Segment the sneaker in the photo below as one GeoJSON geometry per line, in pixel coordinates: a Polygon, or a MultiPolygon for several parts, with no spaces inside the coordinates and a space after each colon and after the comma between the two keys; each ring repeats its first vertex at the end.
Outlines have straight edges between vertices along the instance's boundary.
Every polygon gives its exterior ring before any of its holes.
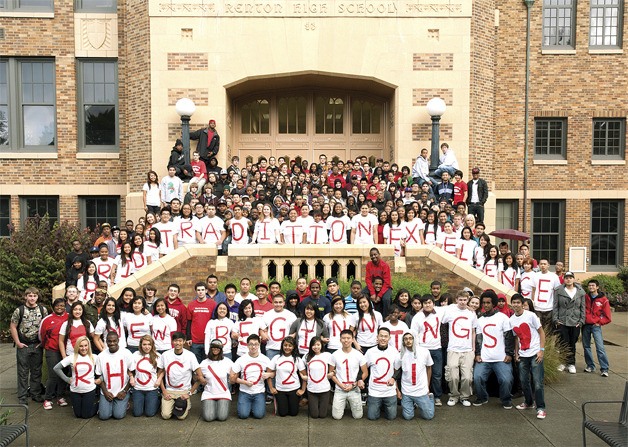
{"type": "Polygon", "coordinates": [[[43,396],[32,396],[32,400],[35,402],[39,403],[43,403],[45,399],[44,398],[43,396]]]}
{"type": "Polygon", "coordinates": [[[43,408],[46,410],[51,410],[53,405],[54,404],[50,401],[46,400],[43,403],[43,408]]]}
{"type": "Polygon", "coordinates": [[[513,405],[512,406],[512,402],[507,402],[502,405],[504,409],[508,410],[512,409],[513,405]]]}
{"type": "Polygon", "coordinates": [[[609,377],[609,375],[608,371],[601,371],[601,376],[604,377],[609,377]]]}
{"type": "Polygon", "coordinates": [[[266,396],[266,401],[265,399],[266,404],[270,404],[273,403],[274,399],[274,398],[270,396],[266,396]]]}
{"type": "Polygon", "coordinates": [[[584,370],[585,373],[592,373],[596,370],[594,369],[596,368],[587,366],[584,370]]]}
{"type": "Polygon", "coordinates": [[[464,407],[470,407],[472,405],[470,401],[467,399],[463,399],[462,398],[461,403],[464,407]]]}
{"type": "Polygon", "coordinates": [[[458,401],[456,398],[449,398],[447,404],[449,406],[455,406],[458,401]]]}
{"type": "Polygon", "coordinates": [[[576,374],[577,372],[575,365],[569,365],[568,368],[568,372],[571,374],[576,374]]]}
{"type": "Polygon", "coordinates": [[[535,404],[529,405],[524,402],[514,407],[518,410],[523,410],[536,408],[535,404]]]}
{"type": "Polygon", "coordinates": [[[63,398],[59,398],[57,401],[57,403],[60,407],[64,407],[68,405],[67,401],[63,398]]]}
{"type": "Polygon", "coordinates": [[[437,406],[442,406],[442,402],[440,398],[435,398],[434,401],[434,405],[437,406]]]}
{"type": "Polygon", "coordinates": [[[566,368],[567,367],[563,364],[560,364],[557,369],[560,372],[564,371],[566,368]]]}
{"type": "Polygon", "coordinates": [[[488,403],[488,399],[484,400],[478,398],[473,402],[473,406],[474,406],[478,407],[488,403]]]}
{"type": "Polygon", "coordinates": [[[546,411],[542,409],[541,409],[537,411],[537,418],[540,419],[545,419],[546,417],[546,411]]]}

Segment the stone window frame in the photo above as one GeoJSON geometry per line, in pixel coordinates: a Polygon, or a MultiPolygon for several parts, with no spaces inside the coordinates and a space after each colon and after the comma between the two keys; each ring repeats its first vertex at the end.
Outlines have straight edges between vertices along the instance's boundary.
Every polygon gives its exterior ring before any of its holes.
{"type": "Polygon", "coordinates": [[[0,130],[6,134],[0,142],[0,158],[5,154],[34,153],[57,153],[57,120],[55,59],[49,58],[8,58],[0,58],[0,106],[6,110],[6,122],[4,130],[0,130]],[[52,144],[40,145],[26,145],[26,134],[24,112],[26,107],[51,107],[52,129],[53,135],[52,144]],[[44,64],[49,64],[48,70],[52,69],[50,73],[52,78],[49,82],[44,79],[28,83],[23,80],[25,64],[42,64],[42,70],[44,64]],[[42,100],[25,99],[25,87],[26,83],[33,86],[31,92],[33,96],[43,96],[42,100]],[[53,92],[46,92],[45,85],[52,85],[53,92]]]}
{"type": "Polygon", "coordinates": [[[626,118],[594,118],[592,124],[592,159],[597,160],[625,160],[626,136],[626,118]],[[609,132],[616,132],[619,134],[617,138],[609,137],[609,132]],[[617,144],[609,145],[609,139],[617,140],[617,144]],[[604,130],[596,126],[606,124],[604,130]],[[610,129],[610,125],[616,126],[614,129],[610,129]],[[613,150],[614,153],[609,154],[609,150],[613,150]]]}
{"type": "Polygon", "coordinates": [[[24,5],[24,0],[0,0],[0,14],[3,12],[47,12],[54,13],[54,0],[47,0],[47,5],[24,5]]]}
{"type": "Polygon", "coordinates": [[[78,131],[78,148],[79,152],[84,152],[119,153],[119,88],[118,65],[117,59],[95,58],[88,59],[77,59],[77,113],[78,117],[77,121],[78,131]],[[88,145],[86,142],[86,133],[85,126],[86,122],[85,109],[86,105],[96,105],[111,106],[115,107],[115,142],[111,145],[88,145]],[[85,67],[90,64],[113,64],[115,100],[100,102],[95,100],[88,102],[85,97],[85,67]]]}
{"type": "Polygon", "coordinates": [[[575,49],[576,11],[576,0],[571,0],[571,4],[564,4],[557,0],[543,0],[542,37],[543,48],[550,49],[575,49]],[[558,32],[565,27],[559,26],[562,21],[563,25],[568,20],[570,29],[568,34],[564,34],[560,37],[557,37],[558,32]],[[565,42],[561,43],[557,41],[565,38],[565,42]],[[552,43],[552,38],[557,42],[552,43]],[[569,14],[569,19],[565,17],[569,14]]]}
{"type": "Polygon", "coordinates": [[[566,160],[568,129],[568,120],[564,117],[552,117],[550,118],[542,117],[535,118],[534,141],[534,155],[535,159],[553,160],[566,160]],[[552,136],[551,132],[556,132],[560,130],[560,136],[552,136]],[[550,126],[560,124],[560,129],[552,128],[550,126]],[[558,138],[560,139],[559,144],[551,141],[558,138]],[[557,153],[557,148],[561,150],[557,153]],[[542,131],[546,134],[541,134],[542,131]]]}
{"type": "Polygon", "coordinates": [[[607,4],[608,0],[591,0],[590,9],[589,44],[589,48],[596,49],[622,49],[622,43],[623,15],[624,5],[624,0],[611,0],[613,4],[607,4]],[[594,30],[601,29],[601,35],[594,35],[594,30]],[[606,20],[614,20],[615,23],[608,26],[606,20]],[[614,41],[604,42],[607,38],[612,39],[614,36],[614,41]],[[609,35],[608,30],[615,30],[615,33],[609,35]],[[595,25],[595,21],[600,21],[600,26],[595,25]]]}
{"type": "Polygon", "coordinates": [[[591,269],[607,270],[610,268],[615,269],[622,263],[623,257],[623,243],[625,235],[624,214],[625,200],[613,200],[601,199],[599,200],[591,200],[590,223],[590,261],[591,269]],[[615,252],[615,264],[594,262],[599,261],[597,251],[606,253],[615,252]],[[606,240],[606,247],[594,250],[594,244],[597,238],[597,243],[606,240]],[[596,209],[595,205],[603,205],[596,209]],[[602,231],[604,226],[606,231],[602,231]],[[614,247],[611,245],[614,241],[614,247]]]}
{"type": "Polygon", "coordinates": [[[74,8],[75,12],[82,13],[117,13],[117,0],[74,0],[74,8]],[[103,3],[105,6],[98,6],[93,3],[103,3]]]}
{"type": "Polygon", "coordinates": [[[565,216],[566,200],[552,199],[544,200],[532,200],[531,229],[531,251],[533,259],[548,259],[550,265],[555,265],[556,261],[563,261],[565,248],[565,216]],[[550,256],[550,251],[556,254],[550,256]],[[552,246],[556,246],[555,250],[552,246]]]}
{"type": "Polygon", "coordinates": [[[121,224],[120,203],[120,196],[79,196],[79,214],[81,225],[84,228],[90,227],[94,231],[97,224],[101,224],[107,222],[113,226],[121,224]],[[94,201],[96,208],[100,208],[104,206],[105,210],[102,212],[97,209],[94,215],[90,212],[90,201],[94,201]],[[94,225],[91,225],[93,220],[94,225]]]}

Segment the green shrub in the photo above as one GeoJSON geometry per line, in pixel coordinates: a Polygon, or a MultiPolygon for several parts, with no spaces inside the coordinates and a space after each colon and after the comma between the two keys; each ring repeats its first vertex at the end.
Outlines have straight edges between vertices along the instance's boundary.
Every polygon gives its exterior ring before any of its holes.
{"type": "Polygon", "coordinates": [[[560,379],[564,377],[565,372],[558,371],[558,366],[561,364],[565,364],[566,352],[566,346],[561,343],[556,334],[547,335],[550,332],[546,330],[546,335],[544,358],[544,384],[550,384],[557,383],[560,379]]]}
{"type": "Polygon", "coordinates": [[[617,279],[618,277],[623,283],[625,293],[626,292],[628,292],[628,265],[623,265],[625,266],[621,266],[617,275],[617,279]]]}
{"type": "Polygon", "coordinates": [[[617,276],[607,275],[603,274],[599,274],[585,280],[582,284],[586,292],[587,290],[587,285],[589,281],[594,279],[598,281],[600,285],[600,289],[607,295],[613,295],[622,294],[626,291],[624,285],[623,281],[617,276]]]}

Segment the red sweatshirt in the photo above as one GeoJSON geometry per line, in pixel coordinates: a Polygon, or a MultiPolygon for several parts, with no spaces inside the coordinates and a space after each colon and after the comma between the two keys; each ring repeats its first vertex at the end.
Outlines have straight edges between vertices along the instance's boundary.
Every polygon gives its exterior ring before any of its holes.
{"type": "Polygon", "coordinates": [[[53,314],[47,315],[42,321],[39,330],[39,338],[44,349],[52,351],[59,351],[59,330],[62,324],[67,321],[68,315],[65,311],[62,315],[53,314]]]}
{"type": "Polygon", "coordinates": [[[588,294],[585,295],[585,324],[594,324],[605,325],[611,322],[611,310],[608,298],[601,291],[600,294],[593,298],[588,294]]]}
{"type": "Polygon", "coordinates": [[[187,324],[189,319],[187,308],[180,298],[176,298],[172,304],[166,297],[166,301],[168,305],[169,313],[177,322],[177,331],[180,332],[186,333],[187,328],[187,324]]]}
{"type": "Polygon", "coordinates": [[[387,290],[391,289],[391,275],[390,268],[387,263],[380,259],[377,265],[376,265],[371,261],[368,262],[366,266],[366,276],[365,280],[370,294],[374,296],[375,292],[373,285],[373,278],[378,276],[382,278],[384,282],[382,289],[381,294],[385,293],[387,290]]]}

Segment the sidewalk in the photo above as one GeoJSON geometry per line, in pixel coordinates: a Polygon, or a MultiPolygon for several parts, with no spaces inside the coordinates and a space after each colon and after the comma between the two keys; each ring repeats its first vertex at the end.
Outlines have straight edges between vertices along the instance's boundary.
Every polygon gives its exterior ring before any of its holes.
{"type": "MultiPolygon", "coordinates": [[[[603,378],[598,374],[585,374],[582,347],[578,343],[577,362],[578,373],[574,375],[566,373],[561,383],[545,387],[548,416],[546,420],[537,420],[535,411],[503,410],[497,398],[491,398],[490,403],[479,408],[450,407],[444,406],[436,409],[436,417],[433,421],[403,420],[400,413],[395,421],[375,421],[355,420],[347,413],[342,421],[327,419],[310,420],[304,407],[295,418],[281,418],[270,415],[261,420],[239,420],[235,415],[235,402],[229,419],[223,423],[206,423],[200,417],[200,396],[194,396],[190,416],[184,421],[164,421],[159,418],[135,418],[129,414],[121,421],[100,421],[97,417],[87,421],[74,418],[70,407],[60,408],[56,406],[50,411],[45,411],[40,404],[30,402],[31,420],[31,446],[93,446],[97,445],[120,446],[180,446],[184,445],[251,446],[366,446],[377,445],[410,447],[418,445],[459,446],[574,446],[581,445],[581,403],[588,400],[621,400],[628,375],[628,313],[613,313],[614,323],[604,328],[605,339],[612,343],[607,346],[611,367],[609,378],[603,378]]],[[[14,348],[9,344],[1,344],[0,349],[0,395],[4,397],[6,403],[16,403],[16,372],[14,348]]],[[[616,420],[620,406],[594,406],[592,416],[598,419],[616,420]]],[[[591,446],[605,445],[589,434],[587,440],[591,446]]],[[[26,444],[23,436],[12,445],[21,446],[26,444]]]]}

